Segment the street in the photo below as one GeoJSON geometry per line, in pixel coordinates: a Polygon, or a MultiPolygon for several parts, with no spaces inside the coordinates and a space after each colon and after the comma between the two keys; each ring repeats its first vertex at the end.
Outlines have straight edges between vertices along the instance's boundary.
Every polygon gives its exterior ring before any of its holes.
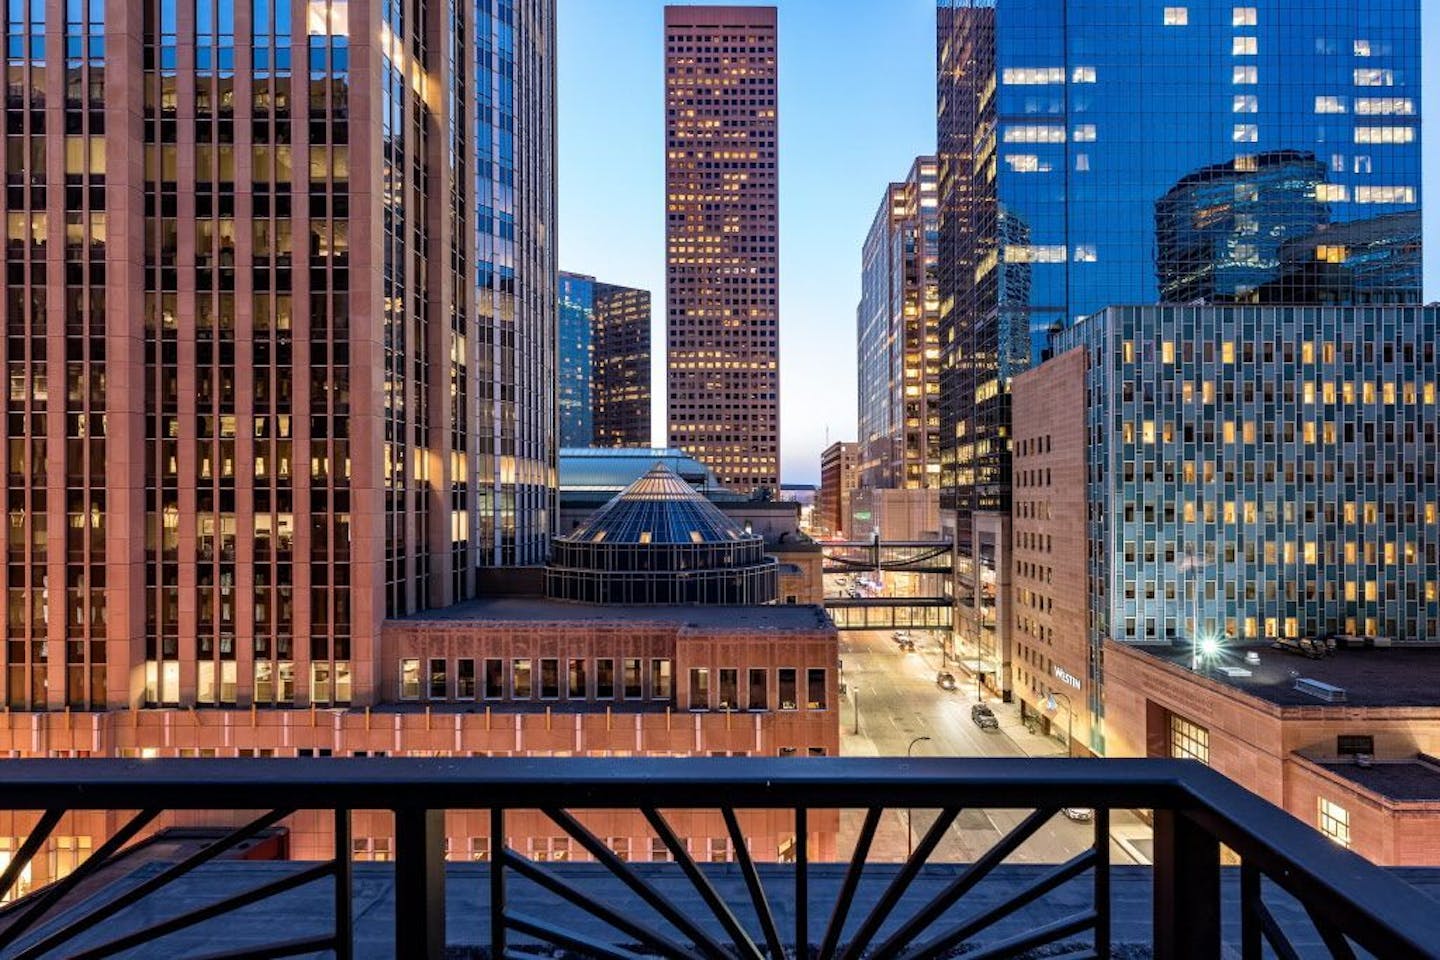
{"type": "MultiPolygon", "coordinates": [[[[970,707],[977,702],[974,684],[958,667],[950,666],[960,686],[952,692],[941,689],[934,680],[941,668],[938,635],[915,631],[916,652],[903,653],[886,630],[841,633],[842,681],[848,686],[842,709],[842,756],[905,756],[915,738],[929,737],[913,745],[914,756],[1001,757],[1062,756],[1064,747],[1056,740],[1026,731],[1015,706],[988,700],[1001,724],[1000,731],[983,732],[970,718],[970,707]],[[860,711],[856,733],[855,703],[860,711]]],[[[973,861],[1028,815],[1029,810],[963,810],[931,858],[935,862],[973,861]]],[[[1093,843],[1093,824],[1056,816],[1015,852],[1009,861],[1052,863],[1066,860],[1093,843]]],[[[1149,828],[1127,810],[1112,813],[1111,854],[1114,863],[1142,863],[1149,848],[1149,828]]],[[[907,849],[905,810],[888,810],[872,848],[872,860],[903,860],[907,849]]],[[[842,822],[841,851],[851,848],[863,820],[863,811],[847,811],[842,822]]],[[[935,819],[934,811],[914,810],[913,829],[916,842],[935,819]]]]}

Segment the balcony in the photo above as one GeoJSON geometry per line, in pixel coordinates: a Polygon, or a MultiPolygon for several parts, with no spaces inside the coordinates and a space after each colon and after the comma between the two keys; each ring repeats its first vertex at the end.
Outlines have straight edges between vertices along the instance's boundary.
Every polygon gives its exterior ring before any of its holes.
{"type": "Polygon", "coordinates": [[[66,875],[0,908],[0,958],[203,957],[209,960],[292,956],[405,957],[750,958],[874,958],[1127,957],[1434,957],[1440,943],[1440,905],[1392,871],[1379,869],[1202,765],[1175,760],[617,759],[6,760],[0,822],[34,824],[0,870],[0,890],[9,891],[70,814],[103,810],[111,829],[66,875]],[[474,815],[507,842],[521,817],[543,817],[587,863],[545,863],[503,843],[487,849],[484,863],[445,863],[445,812],[474,815]],[[131,868],[125,857],[168,816],[193,823],[224,810],[240,825],[212,842],[131,868]],[[1061,864],[1008,863],[1063,808],[1094,808],[1091,842],[1061,864]],[[229,857],[283,823],[322,825],[334,856],[327,860],[258,863],[229,857]],[[1016,824],[986,851],[964,863],[936,863],[934,855],[965,810],[1007,811],[1016,824]],[[1111,866],[1108,824],[1110,810],[1153,810],[1154,867],[1111,866]],[[634,863],[616,854],[593,824],[618,815],[641,818],[663,863],[634,863]],[[356,863],[351,829],[365,811],[383,811],[393,825],[393,863],[356,863]],[[724,825],[728,863],[699,863],[674,825],[699,810],[724,825]],[[762,815],[794,826],[780,863],[752,848],[746,826],[762,815]],[[918,815],[910,854],[884,861],[876,841],[912,808],[918,815]]]}

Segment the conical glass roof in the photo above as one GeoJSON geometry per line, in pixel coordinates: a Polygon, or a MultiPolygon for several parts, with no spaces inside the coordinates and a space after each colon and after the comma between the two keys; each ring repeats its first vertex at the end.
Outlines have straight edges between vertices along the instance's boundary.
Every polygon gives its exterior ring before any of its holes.
{"type": "Polygon", "coordinates": [[[746,532],[665,464],[657,462],[650,470],[615,497],[571,533],[559,539],[575,543],[636,544],[691,544],[740,542],[757,538],[746,532]]]}

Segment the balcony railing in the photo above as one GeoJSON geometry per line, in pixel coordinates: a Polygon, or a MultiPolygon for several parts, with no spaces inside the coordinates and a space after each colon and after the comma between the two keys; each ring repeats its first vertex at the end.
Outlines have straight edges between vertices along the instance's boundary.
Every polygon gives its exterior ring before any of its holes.
{"type": "MultiPolygon", "coordinates": [[[[70,873],[0,911],[0,959],[67,957],[91,960],[167,943],[164,939],[314,883],[320,888],[325,933],[204,955],[229,960],[331,952],[342,960],[356,956],[352,812],[382,810],[394,815],[393,956],[439,960],[446,948],[445,811],[487,811],[490,838],[507,838],[507,818],[541,813],[599,865],[579,872],[529,858],[499,842],[484,875],[490,958],[531,956],[535,943],[607,960],[640,956],[827,960],[1019,957],[1062,944],[1068,957],[1111,957],[1113,904],[1109,827],[1111,810],[1153,810],[1154,866],[1149,870],[1153,956],[1164,959],[1221,957],[1223,930],[1242,958],[1295,957],[1295,917],[1308,918],[1307,938],[1334,957],[1427,958],[1440,951],[1440,905],[1394,875],[1341,848],[1286,813],[1199,764],[1163,760],[853,759],[622,759],[19,760],[0,763],[0,810],[34,811],[35,826],[0,873],[0,890],[8,891],[69,811],[114,811],[114,830],[70,873]],[[199,907],[162,908],[193,872],[299,812],[322,811],[333,828],[333,859],[307,863],[199,907]],[[169,811],[265,810],[217,842],[130,876],[103,897],[78,895],[169,811]],[[1031,869],[982,901],[975,888],[1065,808],[1094,808],[1093,841],[1063,863],[1031,869]],[[979,857],[936,873],[931,860],[963,809],[1026,811],[1016,826],[979,857]],[[625,862],[583,822],[598,811],[626,811],[642,817],[673,861],[662,884],[654,867],[625,862]],[[744,882],[723,886],[709,865],[697,863],[674,828],[675,810],[718,813],[733,844],[734,868],[744,882]],[[793,863],[758,865],[740,822],[758,811],[782,811],[794,826],[793,863]],[[882,867],[871,854],[885,812],[912,809],[936,812],[905,858],[882,867]],[[838,809],[864,813],[833,867],[820,867],[809,849],[815,823],[838,823],[838,809]],[[527,885],[567,907],[541,914],[525,912],[515,891],[527,885]],[[1063,889],[1067,897],[1033,924],[1014,921],[1063,889]],[[1273,905],[1283,897],[1291,909],[1283,925],[1273,905]],[[1238,901],[1221,896],[1238,872],[1238,901]],[[626,904],[605,895],[624,887],[626,904]],[[811,883],[823,871],[833,882],[811,883]]],[[[178,941],[155,956],[191,956],[178,941]]]]}

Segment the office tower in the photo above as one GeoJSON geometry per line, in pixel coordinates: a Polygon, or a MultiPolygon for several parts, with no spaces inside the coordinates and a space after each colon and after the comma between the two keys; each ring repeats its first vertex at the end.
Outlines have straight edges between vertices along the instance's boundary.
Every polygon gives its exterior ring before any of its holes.
{"type": "Polygon", "coordinates": [[[889,184],[862,248],[862,295],[857,311],[857,342],[859,394],[860,485],[871,488],[912,489],[938,488],[940,476],[939,452],[940,416],[938,407],[940,355],[938,327],[936,160],[932,157],[917,157],[904,181],[889,184]]]}
{"type": "Polygon", "coordinates": [[[650,438],[650,291],[597,282],[594,277],[561,271],[559,278],[559,407],[561,447],[574,449],[590,447],[648,447],[650,438]]]}
{"type": "Polygon", "coordinates": [[[544,562],[554,495],[554,265],[547,237],[553,234],[553,0],[460,9],[316,0],[301,17],[289,1],[12,4],[8,11],[6,331],[9,536],[4,705],[11,711],[190,705],[370,703],[377,698],[380,622],[474,594],[477,567],[544,562]]]}
{"type": "Polygon", "coordinates": [[[565,448],[582,448],[594,445],[594,339],[595,283],[592,277],[561,271],[559,275],[558,316],[558,388],[556,400],[559,423],[560,447],[565,448]]]}
{"type": "Polygon", "coordinates": [[[593,382],[595,391],[593,409],[594,445],[604,447],[649,447],[651,442],[651,293],[647,290],[597,282],[595,290],[593,382]]]}
{"type": "Polygon", "coordinates": [[[714,468],[724,483],[739,492],[779,488],[778,247],[776,12],[774,7],[666,6],[665,21],[668,446],[683,449],[714,468]]]}
{"type": "Polygon", "coordinates": [[[852,491],[858,486],[860,443],[840,441],[829,445],[821,454],[821,483],[817,498],[817,512],[819,524],[823,532],[837,536],[848,530],[850,523],[850,499],[852,491]]]}
{"type": "Polygon", "coordinates": [[[1440,636],[1436,572],[1440,555],[1440,474],[1430,452],[1440,437],[1435,411],[1440,398],[1440,309],[1417,307],[1154,306],[1110,308],[1055,337],[1056,356],[1018,378],[1015,385],[1015,692],[1035,708],[1052,689],[1075,695],[1076,735],[1094,751],[1103,750],[1101,686],[1105,683],[1101,646],[1106,640],[1200,649],[1213,642],[1292,642],[1341,634],[1415,641],[1440,636]]]}
{"type": "Polygon", "coordinates": [[[1004,676],[1009,643],[1000,582],[1008,573],[1012,429],[1008,385],[1042,355],[1051,333],[1111,304],[1157,303],[1171,296],[1281,304],[1419,302],[1420,102],[1420,0],[1358,6],[1345,0],[1300,0],[1280,6],[1213,0],[1165,5],[1093,5],[1060,0],[939,0],[937,37],[942,377],[942,497],[958,542],[957,631],[961,644],[1004,676]],[[1348,250],[1345,237],[1354,237],[1364,249],[1348,250]]]}

